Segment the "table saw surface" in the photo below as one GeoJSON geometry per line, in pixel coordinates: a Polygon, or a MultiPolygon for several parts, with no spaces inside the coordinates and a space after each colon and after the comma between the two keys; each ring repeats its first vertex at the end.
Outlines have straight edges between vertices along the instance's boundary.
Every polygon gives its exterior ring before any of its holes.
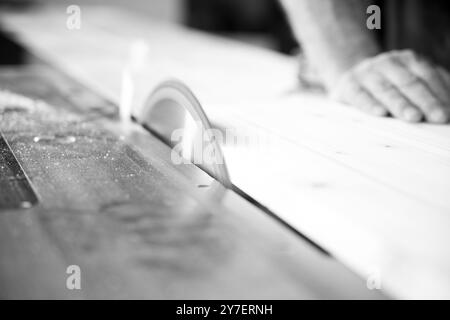
{"type": "MultiPolygon", "coordinates": [[[[157,22],[124,12],[86,6],[83,10],[83,28],[75,31],[65,28],[65,11],[53,8],[25,13],[2,13],[2,25],[14,34],[17,40],[32,52],[72,77],[114,105],[119,105],[124,64],[134,41],[144,41],[150,46],[147,60],[137,74],[133,109],[138,111],[156,84],[168,77],[182,79],[195,92],[212,122],[217,126],[235,129],[239,132],[255,132],[267,143],[266,148],[237,149],[223,144],[223,150],[233,185],[285,223],[338,259],[365,279],[375,272],[381,276],[384,289],[395,297],[414,298],[450,297],[450,253],[448,249],[450,222],[450,127],[424,124],[412,125],[392,119],[373,118],[327,100],[323,96],[299,91],[296,86],[296,62],[291,58],[266,50],[157,22]]],[[[159,195],[167,187],[182,202],[185,192],[162,184],[152,185],[153,172],[147,162],[154,158],[146,145],[159,146],[158,142],[145,138],[130,138],[131,152],[126,142],[95,138],[96,134],[82,133],[79,141],[95,142],[98,153],[88,159],[99,165],[93,169],[82,160],[89,143],[75,143],[63,148],[73,149],[65,156],[79,161],[70,177],[58,176],[63,167],[72,165],[52,155],[53,148],[35,147],[30,149],[20,144],[22,138],[13,134],[15,129],[24,132],[26,126],[21,123],[5,134],[20,159],[26,155],[32,158],[52,159],[60,164],[44,163],[23,164],[25,171],[30,167],[45,192],[54,202],[81,201],[97,217],[89,221],[88,215],[77,215],[79,231],[89,233],[79,239],[97,239],[106,248],[117,245],[127,247],[113,231],[119,227],[89,206],[99,206],[96,198],[117,199],[118,204],[101,210],[112,211],[111,218],[129,210],[132,215],[142,213],[138,208],[148,207],[148,201],[158,201],[157,206],[168,206],[159,195]],[[86,189],[74,191],[70,185],[85,178],[86,189]],[[43,182],[50,177],[64,180],[53,186],[43,182]],[[113,158],[107,165],[98,159],[105,155],[113,158]],[[108,187],[104,188],[102,173],[109,177],[108,187]],[[64,192],[74,195],[61,198],[54,192],[64,192]],[[150,152],[147,161],[138,160],[145,152],[150,152]],[[86,229],[88,223],[99,224],[98,228],[86,229]],[[145,178],[141,178],[142,166],[146,167],[145,178]]],[[[276,258],[266,256],[268,262],[260,264],[253,258],[246,259],[248,265],[236,264],[235,271],[241,269],[242,278],[252,282],[251,269],[256,278],[281,266],[296,269],[293,263],[278,263],[276,258]]],[[[54,210],[42,211],[47,230],[63,231],[65,220],[58,226],[58,216],[54,210]]],[[[240,225],[245,216],[239,202],[236,213],[214,215],[226,220],[225,224],[240,225]]],[[[246,233],[242,241],[250,244],[269,237],[265,228],[256,228],[263,234],[246,233]]],[[[174,244],[170,250],[157,252],[165,259],[190,252],[174,244]]],[[[192,176],[181,179],[191,186],[193,194],[207,193],[211,189],[194,186],[212,183],[192,183],[192,176]]],[[[119,251],[116,247],[102,259],[118,262],[119,251]]],[[[246,255],[237,244],[226,252],[233,255],[246,255]]],[[[79,103],[81,118],[91,113],[83,103],[79,103]]],[[[64,128],[66,119],[42,127],[64,128]]],[[[217,230],[207,234],[220,242],[224,239],[217,230]]],[[[185,266],[195,273],[197,263],[188,259],[185,266]]],[[[175,226],[195,224],[191,218],[176,222],[175,226]]],[[[293,236],[282,227],[275,238],[293,236]]],[[[163,170],[179,172],[165,163],[157,161],[163,170]]],[[[187,200],[187,212],[198,205],[197,201],[187,200]]],[[[284,287],[278,290],[290,297],[297,295],[284,287]]],[[[79,97],[76,92],[66,95],[75,104],[79,97]]],[[[200,243],[193,254],[207,254],[200,243]]],[[[197,239],[196,225],[186,237],[197,239]]],[[[34,215],[24,214],[24,229],[34,215]]],[[[237,201],[243,200],[231,191],[226,194],[237,201]]],[[[173,294],[196,292],[166,289],[173,294]]],[[[165,183],[172,185],[176,179],[166,177],[165,183]]],[[[207,292],[212,288],[205,284],[199,292],[207,292]]],[[[234,290],[219,291],[218,296],[229,294],[234,290]]],[[[195,283],[194,276],[181,283],[195,283]]],[[[263,294],[266,290],[253,290],[252,294],[263,294]]],[[[287,271],[273,273],[285,278],[287,271]]],[[[141,220],[134,228],[148,225],[141,220]]],[[[198,168],[188,171],[197,176],[198,168]]],[[[66,246],[76,246],[76,239],[66,246]]],[[[216,207],[208,203],[208,211],[216,207]]],[[[199,214],[200,222],[207,218],[199,214]]],[[[267,220],[263,213],[258,219],[267,220]]],[[[176,217],[182,213],[172,210],[176,217]]],[[[277,278],[274,283],[285,283],[277,278]]]]}

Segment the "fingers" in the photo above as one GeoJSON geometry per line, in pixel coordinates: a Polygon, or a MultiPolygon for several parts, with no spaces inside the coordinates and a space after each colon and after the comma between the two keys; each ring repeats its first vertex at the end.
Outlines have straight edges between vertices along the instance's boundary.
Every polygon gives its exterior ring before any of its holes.
{"type": "Polygon", "coordinates": [[[428,122],[437,123],[446,123],[449,119],[449,114],[445,104],[446,97],[445,86],[436,70],[432,66],[418,60],[418,59],[411,57],[400,59],[398,55],[391,55],[380,64],[378,69],[397,89],[405,98],[409,100],[411,105],[418,108],[423,114],[428,122]],[[422,76],[417,76],[419,72],[422,76]]]}
{"type": "Polygon", "coordinates": [[[354,105],[371,114],[384,115],[388,113],[398,118],[411,122],[417,122],[424,120],[434,123],[447,123],[450,119],[450,73],[443,69],[436,66],[409,50],[385,53],[373,58],[367,59],[353,68],[340,80],[333,96],[339,100],[349,104],[354,105]]]}
{"type": "Polygon", "coordinates": [[[332,98],[341,102],[351,105],[356,106],[362,111],[369,114],[376,116],[385,116],[389,113],[386,108],[366,89],[360,85],[352,74],[348,74],[346,79],[341,84],[332,94],[332,98]]]}
{"type": "MultiPolygon", "coordinates": [[[[403,60],[398,60],[399,62],[404,64],[409,70],[419,78],[423,80],[427,84],[429,88],[437,97],[440,101],[444,103],[446,107],[450,107],[450,96],[449,83],[444,80],[445,75],[440,74],[441,72],[449,74],[445,70],[432,64],[431,62],[415,54],[411,51],[407,51],[403,53],[403,60]],[[440,68],[443,71],[439,71],[440,68]]],[[[394,57],[394,59],[399,59],[402,57],[394,57]]]]}
{"type": "Polygon", "coordinates": [[[399,88],[388,79],[378,72],[372,71],[367,75],[360,79],[363,87],[370,92],[373,96],[377,97],[377,99],[389,112],[389,113],[398,118],[410,122],[420,122],[423,118],[423,114],[419,108],[403,95],[399,88]]]}

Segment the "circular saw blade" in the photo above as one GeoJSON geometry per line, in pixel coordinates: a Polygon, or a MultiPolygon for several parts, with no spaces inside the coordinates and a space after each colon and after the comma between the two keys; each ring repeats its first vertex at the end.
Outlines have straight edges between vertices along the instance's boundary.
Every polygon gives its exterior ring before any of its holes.
{"type": "Polygon", "coordinates": [[[171,147],[173,152],[198,166],[227,187],[231,186],[230,180],[224,157],[219,143],[216,138],[215,132],[219,131],[213,129],[199,101],[187,86],[178,80],[169,80],[160,84],[151,94],[139,114],[135,115],[136,120],[150,131],[155,134],[171,147]]]}

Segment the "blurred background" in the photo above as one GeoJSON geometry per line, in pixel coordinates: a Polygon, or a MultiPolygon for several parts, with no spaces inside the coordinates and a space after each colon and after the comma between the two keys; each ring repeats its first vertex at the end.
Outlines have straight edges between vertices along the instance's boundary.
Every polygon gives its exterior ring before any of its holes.
{"type": "MultiPolygon", "coordinates": [[[[0,5],[4,7],[17,7],[17,8],[39,4],[78,5],[82,8],[83,4],[115,6],[126,10],[138,12],[151,18],[184,25],[193,28],[222,35],[289,54],[294,54],[298,52],[298,46],[292,34],[280,4],[277,0],[155,0],[32,0],[0,0],[0,5]]],[[[9,43],[2,34],[0,56],[2,63],[14,63],[20,56],[13,44],[9,43]]]]}
{"type": "MultiPolygon", "coordinates": [[[[152,19],[162,20],[169,23],[174,23],[236,39],[284,53],[294,55],[300,52],[299,47],[291,31],[285,15],[278,0],[0,0],[0,7],[22,7],[43,4],[66,6],[73,4],[81,6],[86,5],[112,6],[147,16],[152,19]]],[[[450,46],[450,25],[447,15],[441,13],[450,11],[450,2],[442,0],[425,1],[421,0],[374,0],[369,2],[381,7],[383,29],[374,32],[386,49],[414,48],[416,51],[445,62],[450,66],[450,60],[447,53],[450,46]],[[431,46],[428,41],[431,37],[436,39],[431,46]]],[[[1,36],[1,43],[0,57],[4,62],[6,58],[14,60],[11,50],[16,50],[1,36]]]]}

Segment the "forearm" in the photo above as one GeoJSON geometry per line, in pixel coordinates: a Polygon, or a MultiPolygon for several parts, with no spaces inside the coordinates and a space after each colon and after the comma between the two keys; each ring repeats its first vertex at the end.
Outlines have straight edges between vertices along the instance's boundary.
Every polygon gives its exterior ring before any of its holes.
{"type": "Polygon", "coordinates": [[[372,30],[366,29],[366,9],[370,3],[365,0],[281,0],[285,8],[293,30],[301,45],[306,55],[319,71],[327,86],[331,87],[336,82],[340,75],[365,58],[379,54],[380,50],[372,30]]]}

